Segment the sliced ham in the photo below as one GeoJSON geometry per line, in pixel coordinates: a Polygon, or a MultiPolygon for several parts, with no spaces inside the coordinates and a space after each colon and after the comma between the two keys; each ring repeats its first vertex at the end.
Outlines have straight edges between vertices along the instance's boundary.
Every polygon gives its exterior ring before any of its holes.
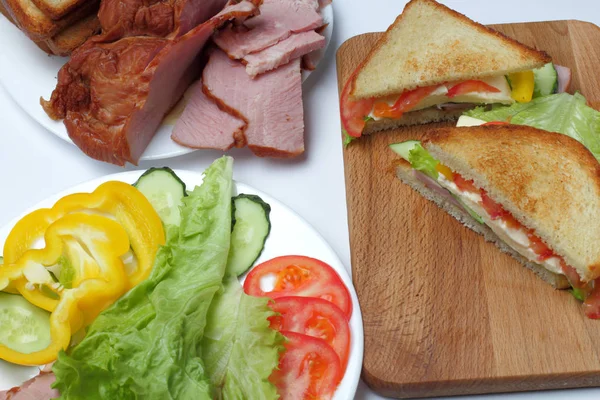
{"type": "Polygon", "coordinates": [[[558,65],[554,65],[555,69],[557,73],[558,85],[557,92],[560,93],[566,92],[569,88],[571,81],[572,74],[570,69],[567,67],[558,65]]]}
{"type": "Polygon", "coordinates": [[[56,390],[52,389],[51,386],[55,381],[55,377],[53,373],[45,371],[41,371],[40,374],[27,381],[20,386],[11,389],[7,391],[0,392],[0,400],[48,400],[58,398],[61,394],[56,390]]]}
{"type": "Polygon", "coordinates": [[[203,92],[203,86],[201,80],[190,87],[189,100],[182,114],[174,127],[171,138],[176,142],[187,147],[209,149],[228,150],[234,146],[243,147],[245,139],[243,132],[246,126],[245,121],[221,110],[214,101],[206,96],[203,92]]]}
{"type": "Polygon", "coordinates": [[[331,4],[332,2],[332,0],[319,0],[319,8],[321,9],[331,4]]]}
{"type": "Polygon", "coordinates": [[[260,10],[260,15],[245,22],[243,27],[231,26],[216,34],[214,38],[215,43],[228,54],[231,58],[240,59],[251,53],[258,52],[276,44],[287,38],[293,33],[299,33],[313,30],[323,25],[323,21],[318,12],[319,5],[318,0],[264,0],[260,10]]]}
{"type": "Polygon", "coordinates": [[[297,59],[273,71],[261,75],[253,79],[246,73],[244,65],[237,61],[231,59],[223,52],[217,49],[212,49],[208,63],[203,72],[203,80],[205,92],[220,102],[222,109],[226,109],[248,122],[245,133],[248,146],[257,156],[288,157],[296,156],[304,152],[304,131],[300,60],[297,59]]]}
{"type": "Polygon", "coordinates": [[[63,118],[70,138],[84,153],[93,158],[122,166],[127,162],[136,164],[158,128],[164,116],[177,101],[195,78],[199,67],[199,53],[215,30],[229,20],[254,15],[258,10],[255,4],[247,0],[226,8],[214,17],[175,40],[149,37],[127,37],[111,43],[96,43],[90,40],[74,52],[70,61],[62,67],[59,73],[57,86],[49,101],[42,100],[42,105],[49,116],[55,119],[63,118]]]}
{"type": "Polygon", "coordinates": [[[244,57],[246,68],[246,72],[252,77],[274,69],[306,54],[324,47],[326,42],[325,38],[314,31],[307,31],[309,32],[295,33],[275,45],[258,52],[250,54],[244,57]]]}

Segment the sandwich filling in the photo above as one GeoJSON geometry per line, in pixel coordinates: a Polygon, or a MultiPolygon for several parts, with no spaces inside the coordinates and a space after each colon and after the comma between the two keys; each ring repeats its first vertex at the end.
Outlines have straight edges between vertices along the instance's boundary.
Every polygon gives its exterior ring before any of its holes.
{"type": "Polygon", "coordinates": [[[567,263],[563,257],[555,253],[536,233],[533,229],[528,228],[517,220],[514,216],[501,205],[490,198],[484,189],[476,187],[472,180],[468,180],[441,163],[430,155],[417,140],[390,145],[392,149],[410,163],[416,178],[423,182],[429,189],[433,190],[449,199],[454,204],[463,208],[478,222],[486,225],[507,245],[526,259],[544,268],[553,273],[566,276],[573,289],[573,294],[580,300],[584,301],[585,312],[588,317],[596,319],[600,318],[600,284],[596,285],[595,281],[583,282],[575,269],[567,263]]]}
{"type": "Polygon", "coordinates": [[[385,118],[400,118],[404,112],[415,111],[434,106],[440,106],[450,103],[479,105],[480,104],[513,104],[514,100],[511,95],[511,89],[505,76],[496,76],[477,80],[471,80],[459,82],[448,82],[440,85],[432,86],[406,91],[401,94],[375,100],[367,118],[378,120],[385,118]]]}

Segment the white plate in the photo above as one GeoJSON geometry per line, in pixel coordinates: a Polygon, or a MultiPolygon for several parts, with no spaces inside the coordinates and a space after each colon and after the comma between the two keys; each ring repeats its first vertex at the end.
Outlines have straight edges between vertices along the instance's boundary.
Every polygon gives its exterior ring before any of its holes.
{"type": "MultiPolygon", "coordinates": [[[[69,59],[65,57],[49,56],[41,50],[18,29],[5,18],[0,15],[0,83],[27,114],[47,129],[65,141],[72,143],[62,122],[50,119],[45,113],[40,104],[40,96],[48,100],[56,85],[58,69],[69,59]]],[[[142,155],[140,160],[155,160],[175,157],[189,153],[196,150],[178,144],[170,139],[173,125],[162,124],[142,155]]],[[[326,39],[326,47],[318,53],[317,66],[323,57],[331,39],[333,28],[333,13],[332,6],[328,5],[321,10],[321,14],[327,26],[322,33],[326,39]]],[[[303,71],[303,81],[310,75],[310,71],[303,71]]]]}
{"type": "MultiPolygon", "coordinates": [[[[297,214],[275,199],[245,184],[236,182],[236,189],[237,193],[257,194],[271,206],[271,214],[272,230],[257,264],[277,256],[294,254],[310,256],[322,260],[334,268],[350,291],[353,304],[353,313],[350,320],[351,336],[351,343],[349,360],[345,375],[336,392],[334,399],[353,399],[359,381],[363,355],[363,329],[361,312],[356,293],[346,269],[335,253],[318,232],[297,214]]],[[[132,171],[105,176],[74,187],[51,197],[39,203],[0,229],[0,244],[3,244],[11,229],[22,216],[38,208],[49,208],[60,198],[68,194],[78,192],[91,192],[104,181],[117,180],[131,183],[135,182],[143,171],[132,171]]],[[[38,367],[23,367],[7,363],[0,360],[0,391],[9,389],[20,384],[38,373],[38,367]]],[[[186,184],[190,189],[201,182],[202,177],[201,173],[177,170],[177,174],[186,184]]]]}

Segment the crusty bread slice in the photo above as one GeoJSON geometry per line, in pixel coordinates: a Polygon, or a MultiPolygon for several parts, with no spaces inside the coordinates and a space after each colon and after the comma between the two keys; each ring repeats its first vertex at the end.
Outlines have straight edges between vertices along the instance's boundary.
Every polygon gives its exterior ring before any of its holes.
{"type": "Polygon", "coordinates": [[[363,134],[369,134],[381,131],[407,126],[447,121],[452,121],[457,120],[464,111],[464,109],[454,110],[442,110],[435,107],[431,107],[403,114],[401,118],[397,119],[384,118],[379,120],[368,120],[362,133],[363,134]]]}
{"type": "Polygon", "coordinates": [[[352,100],[398,94],[406,90],[447,82],[499,75],[541,67],[552,59],[545,53],[535,50],[471,20],[459,13],[432,0],[412,0],[406,6],[403,12],[387,30],[357,70],[350,95],[352,100]]]}
{"type": "Polygon", "coordinates": [[[525,226],[535,230],[536,234],[557,254],[563,257],[567,264],[575,268],[584,282],[590,281],[600,276],[600,165],[591,153],[579,142],[565,135],[549,132],[526,126],[509,125],[455,128],[441,128],[428,131],[422,144],[435,158],[467,179],[472,179],[476,186],[486,190],[492,199],[499,203],[525,226]]]}
{"type": "Polygon", "coordinates": [[[408,162],[400,162],[396,169],[397,177],[427,199],[433,202],[459,221],[468,228],[484,236],[485,240],[493,243],[502,251],[510,255],[524,266],[532,271],[542,279],[557,289],[565,289],[571,287],[565,276],[553,273],[542,266],[538,264],[530,262],[503,242],[487,225],[481,224],[474,220],[463,208],[458,206],[440,194],[430,189],[421,181],[417,178],[408,162]]]}
{"type": "Polygon", "coordinates": [[[53,20],[58,20],[77,8],[81,5],[90,0],[32,0],[35,5],[45,14],[53,20]]]}
{"type": "Polygon", "coordinates": [[[36,42],[48,40],[55,36],[60,32],[76,23],[86,17],[97,12],[99,4],[99,0],[88,0],[79,7],[59,20],[53,20],[45,14],[30,0],[1,0],[6,10],[8,11],[16,25],[29,37],[36,42]]]}
{"type": "Polygon", "coordinates": [[[101,29],[100,23],[98,17],[94,14],[92,14],[82,20],[62,31],[58,34],[45,42],[52,53],[53,54],[61,56],[67,56],[74,50],[81,45],[90,37],[99,33],[101,29]]]}

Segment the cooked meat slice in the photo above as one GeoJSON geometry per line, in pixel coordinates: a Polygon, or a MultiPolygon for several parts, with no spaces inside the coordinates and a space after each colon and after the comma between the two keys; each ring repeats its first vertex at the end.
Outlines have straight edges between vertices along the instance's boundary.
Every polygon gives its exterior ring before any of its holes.
{"type": "Polygon", "coordinates": [[[244,59],[246,66],[246,72],[253,77],[276,68],[287,63],[291,60],[298,58],[315,50],[325,47],[325,38],[314,31],[307,31],[309,32],[296,33],[285,39],[275,45],[261,51],[247,55],[244,59]]]}
{"type": "Polygon", "coordinates": [[[111,41],[128,36],[178,37],[186,33],[199,24],[204,22],[222,10],[227,0],[103,0],[98,15],[103,30],[102,35],[102,41],[111,41]]]}
{"type": "Polygon", "coordinates": [[[214,17],[175,40],[147,37],[127,37],[112,43],[95,43],[91,40],[73,53],[72,58],[59,72],[58,83],[49,101],[41,101],[48,115],[55,119],[63,118],[70,138],[83,151],[92,158],[120,165],[130,162],[136,164],[155,133],[164,116],[177,101],[198,74],[199,64],[199,53],[215,30],[227,21],[239,17],[243,18],[257,13],[257,7],[251,2],[243,1],[225,9],[214,17]]]}
{"type": "Polygon", "coordinates": [[[317,12],[319,5],[318,0],[264,0],[260,10],[260,15],[245,22],[243,26],[231,26],[216,34],[214,39],[215,43],[231,57],[236,59],[240,59],[251,53],[257,52],[274,45],[288,37],[293,33],[307,32],[320,27],[323,23],[322,17],[317,12]]]}
{"type": "Polygon", "coordinates": [[[57,398],[61,395],[58,391],[51,388],[52,383],[55,381],[55,377],[53,373],[45,371],[41,371],[38,375],[25,382],[21,386],[13,388],[7,391],[0,392],[0,400],[48,400],[57,398]]]}
{"type": "Polygon", "coordinates": [[[273,71],[261,75],[253,79],[246,73],[244,65],[238,61],[232,60],[223,52],[217,49],[212,49],[208,63],[203,72],[203,81],[207,94],[221,102],[222,108],[230,110],[248,122],[245,133],[248,146],[257,156],[290,157],[304,153],[304,131],[300,60],[297,59],[273,71]]]}
{"type": "Polygon", "coordinates": [[[202,82],[198,81],[190,89],[188,102],[182,114],[174,127],[171,138],[176,142],[187,147],[207,149],[228,150],[234,146],[241,147],[246,144],[243,132],[246,126],[244,121],[220,109],[215,102],[204,94],[202,82]]]}

